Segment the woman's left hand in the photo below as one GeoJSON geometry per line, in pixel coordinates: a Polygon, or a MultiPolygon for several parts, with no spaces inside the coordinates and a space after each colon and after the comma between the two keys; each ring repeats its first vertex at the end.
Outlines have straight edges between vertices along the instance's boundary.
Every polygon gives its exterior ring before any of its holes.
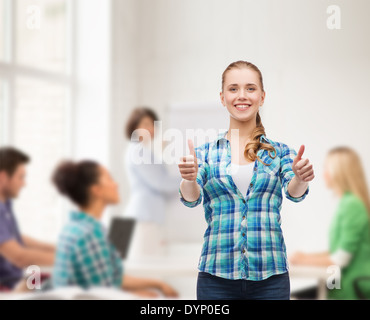
{"type": "Polygon", "coordinates": [[[302,159],[303,154],[305,150],[305,146],[303,145],[302,144],[299,151],[297,156],[294,160],[293,162],[292,169],[295,174],[295,175],[299,182],[309,182],[313,180],[315,176],[314,173],[313,166],[309,161],[309,159],[302,159]]]}
{"type": "Polygon", "coordinates": [[[164,282],[160,282],[158,288],[159,286],[159,289],[163,294],[166,297],[178,297],[178,292],[173,288],[164,282]]]}
{"type": "Polygon", "coordinates": [[[296,252],[290,256],[289,255],[288,259],[291,264],[302,264],[302,261],[303,263],[305,257],[305,253],[301,252],[297,251],[299,252],[296,252]]]}
{"type": "Polygon", "coordinates": [[[138,289],[136,290],[132,290],[132,293],[141,297],[146,298],[158,298],[159,296],[160,295],[156,292],[152,290],[148,289],[138,289]]]}

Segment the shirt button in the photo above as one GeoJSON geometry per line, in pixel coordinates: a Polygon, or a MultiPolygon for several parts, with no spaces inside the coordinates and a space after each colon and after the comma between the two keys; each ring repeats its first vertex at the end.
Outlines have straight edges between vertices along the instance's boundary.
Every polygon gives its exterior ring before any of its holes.
{"type": "Polygon", "coordinates": [[[251,182],[250,187],[253,187],[253,183],[252,184],[251,182]]]}
{"type": "Polygon", "coordinates": [[[245,237],[245,233],[243,233],[242,236],[245,237]]]}
{"type": "Polygon", "coordinates": [[[242,251],[243,255],[244,254],[246,250],[244,248],[242,251]]]}
{"type": "Polygon", "coordinates": [[[243,221],[246,217],[244,216],[242,217],[243,221]]]}

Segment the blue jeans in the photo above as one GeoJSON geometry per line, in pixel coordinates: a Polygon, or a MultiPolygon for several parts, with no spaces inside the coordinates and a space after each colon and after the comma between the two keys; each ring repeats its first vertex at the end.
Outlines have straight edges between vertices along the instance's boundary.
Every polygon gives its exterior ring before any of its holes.
{"type": "Polygon", "coordinates": [[[245,280],[241,279],[235,280],[226,279],[203,272],[199,272],[197,283],[197,299],[200,300],[290,300],[290,285],[289,274],[287,271],[286,273],[272,276],[264,280],[258,281],[245,280]]]}

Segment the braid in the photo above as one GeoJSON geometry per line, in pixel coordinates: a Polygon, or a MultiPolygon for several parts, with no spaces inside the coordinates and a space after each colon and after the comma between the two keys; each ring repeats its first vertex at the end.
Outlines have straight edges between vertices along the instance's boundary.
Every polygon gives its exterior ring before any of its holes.
{"type": "Polygon", "coordinates": [[[271,145],[267,143],[263,143],[259,141],[262,135],[265,135],[265,129],[262,123],[259,113],[257,113],[256,123],[257,125],[255,129],[252,134],[252,141],[247,144],[245,148],[244,153],[245,156],[249,161],[254,162],[256,159],[263,164],[266,165],[257,155],[258,151],[262,149],[265,150],[269,151],[269,156],[273,159],[277,158],[276,157],[276,149],[271,145]],[[275,156],[271,156],[271,152],[274,152],[275,156]]]}

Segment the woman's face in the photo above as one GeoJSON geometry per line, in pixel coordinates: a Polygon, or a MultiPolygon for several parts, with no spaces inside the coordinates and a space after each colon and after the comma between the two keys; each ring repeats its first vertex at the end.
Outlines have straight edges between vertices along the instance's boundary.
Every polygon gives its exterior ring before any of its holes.
{"type": "Polygon", "coordinates": [[[263,92],[261,87],[259,77],[257,72],[248,68],[236,68],[226,72],[223,91],[220,95],[222,104],[228,109],[230,116],[237,120],[245,122],[255,119],[260,107],[263,106],[265,96],[265,92],[263,92]]]}
{"type": "Polygon", "coordinates": [[[100,166],[99,169],[99,179],[98,183],[93,186],[93,190],[94,196],[102,200],[107,204],[115,204],[119,203],[120,199],[118,190],[118,186],[116,182],[115,182],[108,171],[104,167],[100,166]]]}
{"type": "Polygon", "coordinates": [[[140,141],[148,139],[153,139],[154,137],[154,122],[152,118],[148,116],[145,116],[140,122],[138,125],[137,130],[139,130],[140,137],[140,141]]]}

